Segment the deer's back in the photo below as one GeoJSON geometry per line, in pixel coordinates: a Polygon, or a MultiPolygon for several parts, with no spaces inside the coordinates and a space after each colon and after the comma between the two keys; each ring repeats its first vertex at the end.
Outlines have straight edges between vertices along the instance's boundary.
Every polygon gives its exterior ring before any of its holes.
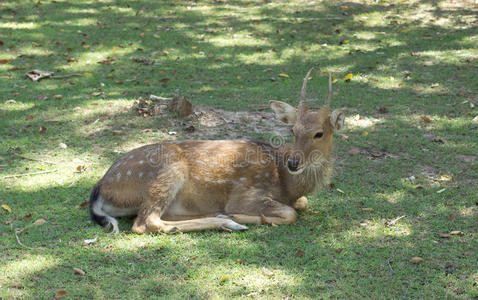
{"type": "Polygon", "coordinates": [[[221,140],[217,141],[199,140],[187,140],[148,145],[133,150],[126,154],[115,162],[100,181],[101,191],[110,202],[119,207],[137,207],[147,197],[151,187],[160,180],[179,180],[174,176],[180,176],[183,183],[178,197],[184,199],[186,206],[193,197],[195,205],[206,204],[219,207],[224,206],[230,193],[251,189],[277,190],[279,183],[279,177],[273,149],[264,144],[250,141],[235,141],[221,140]]]}

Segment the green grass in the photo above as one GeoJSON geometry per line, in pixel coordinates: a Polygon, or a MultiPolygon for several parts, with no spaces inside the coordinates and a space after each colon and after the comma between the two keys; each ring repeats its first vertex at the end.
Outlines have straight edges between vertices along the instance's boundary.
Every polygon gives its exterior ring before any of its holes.
{"type": "MultiPolygon", "coordinates": [[[[0,65],[0,204],[10,206],[12,213],[0,208],[0,298],[52,298],[60,289],[66,289],[66,298],[253,298],[329,298],[418,299],[429,298],[472,299],[478,298],[478,107],[478,47],[478,7],[471,1],[368,1],[340,2],[328,1],[166,1],[8,0],[0,2],[0,59],[9,61],[0,65]],[[152,94],[164,96],[186,95],[192,104],[234,110],[262,110],[272,98],[296,104],[304,74],[312,65],[319,68],[308,85],[312,95],[324,99],[327,78],[321,72],[333,72],[337,78],[332,106],[348,108],[347,127],[336,138],[335,188],[328,187],[309,199],[310,206],[293,226],[252,226],[247,232],[227,233],[213,231],[171,235],[109,235],[90,222],[87,210],[78,205],[87,200],[91,188],[116,158],[132,148],[170,138],[168,131],[178,131],[178,138],[195,137],[170,120],[138,117],[130,109],[134,100],[152,94]],[[59,74],[80,73],[84,76],[32,82],[23,75],[30,69],[51,70],[59,74]],[[18,236],[24,247],[17,242],[13,229],[27,226],[42,217],[46,225],[30,227],[18,236]],[[144,56],[154,58],[155,65],[141,65],[131,58],[144,56]],[[4,176],[57,169],[48,174],[10,178],[4,176]],[[460,229],[465,235],[441,239],[438,234],[460,229]],[[427,132],[446,142],[438,143],[423,138],[427,132]],[[384,222],[405,215],[395,226],[386,227],[384,222]],[[415,255],[425,259],[420,265],[409,262],[415,255]],[[98,237],[97,243],[86,246],[83,240],[98,237]],[[354,147],[364,150],[360,155],[347,154],[354,147]],[[55,163],[25,160],[17,154],[55,163]],[[82,268],[86,275],[75,275],[72,268],[82,268]],[[77,165],[87,166],[85,172],[75,173],[77,165]],[[343,80],[348,72],[354,74],[350,83],[343,80]],[[452,181],[439,181],[442,175],[452,176],[452,181]],[[114,59],[113,64],[98,64],[108,58],[114,59]],[[387,155],[376,159],[366,152],[387,155]],[[389,112],[379,113],[377,107],[385,106],[389,112]],[[112,130],[122,130],[120,135],[111,135],[112,130]],[[364,212],[361,208],[373,208],[374,212],[364,212]],[[429,116],[430,124],[421,117],[429,116]]],[[[130,230],[133,220],[121,220],[121,230],[130,230]]]]}

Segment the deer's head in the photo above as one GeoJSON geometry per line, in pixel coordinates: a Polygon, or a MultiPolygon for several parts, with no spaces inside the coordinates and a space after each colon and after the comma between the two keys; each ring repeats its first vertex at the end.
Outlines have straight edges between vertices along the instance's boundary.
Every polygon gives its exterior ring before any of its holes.
{"type": "Polygon", "coordinates": [[[333,132],[343,127],[344,121],[344,114],[342,110],[337,110],[331,111],[330,106],[330,102],[332,94],[332,80],[329,74],[329,89],[327,99],[324,105],[317,110],[310,110],[306,102],[306,92],[307,82],[311,73],[312,69],[310,69],[305,78],[302,86],[300,102],[297,108],[283,102],[277,101],[270,101],[270,105],[276,116],[280,120],[285,123],[293,126],[292,130],[294,141],[293,148],[287,159],[287,163],[288,171],[292,174],[299,174],[309,167],[320,167],[321,162],[325,159],[329,159],[333,144],[333,132]]]}

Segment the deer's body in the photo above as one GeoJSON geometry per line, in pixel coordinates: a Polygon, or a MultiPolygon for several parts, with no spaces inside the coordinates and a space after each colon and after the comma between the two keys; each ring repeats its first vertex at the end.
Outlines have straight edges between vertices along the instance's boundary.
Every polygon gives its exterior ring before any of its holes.
{"type": "MultiPolygon", "coordinates": [[[[334,126],[329,121],[330,110],[325,107],[316,112],[309,112],[307,116],[302,114],[295,124],[294,131],[303,133],[299,137],[295,135],[295,145],[275,148],[267,144],[251,141],[204,141],[176,141],[144,146],[131,151],[115,162],[95,187],[90,198],[90,212],[93,219],[102,226],[112,225],[114,232],[118,231],[117,220],[113,217],[136,216],[132,231],[139,233],[156,232],[189,231],[218,228],[229,230],[243,230],[248,228],[239,223],[260,223],[290,224],[296,221],[296,201],[317,189],[329,176],[332,163],[331,159],[332,139],[334,126]],[[319,129],[321,134],[320,143],[314,139],[311,146],[310,137],[305,133],[312,132],[313,137],[319,129]],[[298,152],[297,145],[301,145],[302,154],[298,152]],[[298,158],[299,154],[303,155],[302,159],[298,158]]],[[[295,116],[287,104],[280,102],[270,103],[278,116],[290,123],[295,116]]]]}

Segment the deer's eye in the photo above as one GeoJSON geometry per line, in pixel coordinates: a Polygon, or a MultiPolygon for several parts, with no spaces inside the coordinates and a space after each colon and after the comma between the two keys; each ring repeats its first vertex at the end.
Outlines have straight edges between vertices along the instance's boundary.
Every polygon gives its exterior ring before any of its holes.
{"type": "Polygon", "coordinates": [[[314,138],[321,138],[323,136],[323,132],[319,132],[315,134],[314,138]]]}

